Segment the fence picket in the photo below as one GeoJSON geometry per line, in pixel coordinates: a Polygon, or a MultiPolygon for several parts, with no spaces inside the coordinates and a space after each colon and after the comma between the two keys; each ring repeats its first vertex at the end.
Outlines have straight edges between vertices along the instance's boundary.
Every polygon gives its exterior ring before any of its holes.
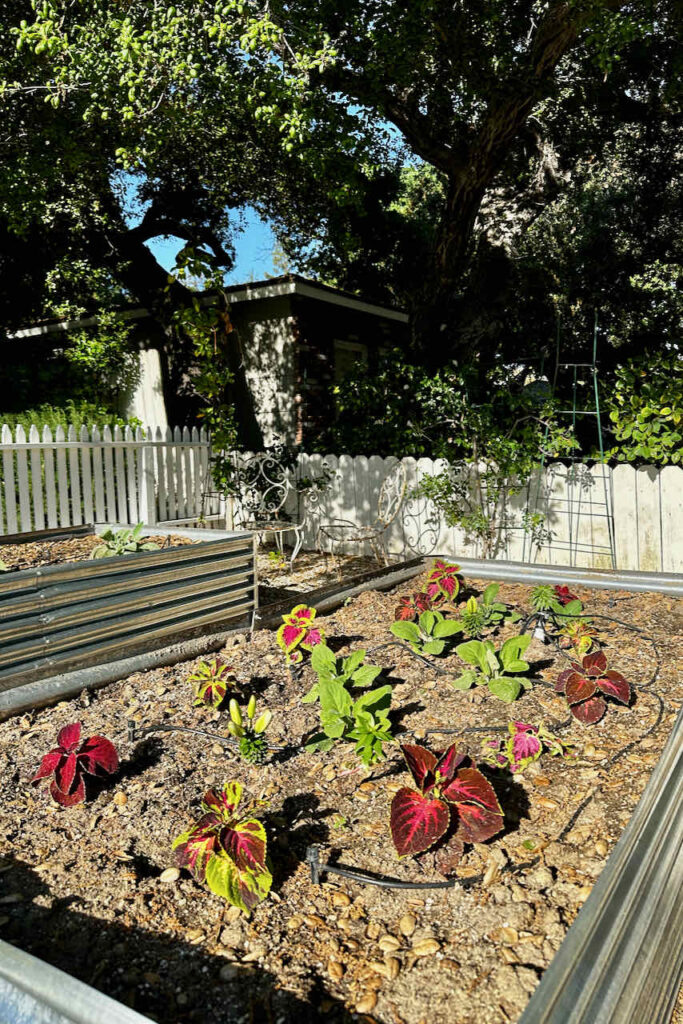
{"type": "Polygon", "coordinates": [[[63,427],[59,425],[55,428],[56,468],[58,489],[59,511],[59,526],[68,526],[70,522],[70,505],[67,466],[67,458],[65,446],[66,435],[63,427]]]}
{"type": "MultiPolygon", "coordinates": [[[[127,498],[125,463],[124,449],[119,445],[115,445],[114,452],[115,476],[118,512],[117,517],[119,522],[124,523],[129,521],[127,498]]],[[[123,433],[121,428],[118,424],[114,426],[114,442],[123,441],[123,433]]]]}
{"type": "Polygon", "coordinates": [[[188,518],[196,514],[193,501],[194,491],[191,450],[189,446],[191,441],[191,435],[186,425],[182,432],[183,447],[184,483],[184,508],[183,517],[188,518]]]}
{"type": "Polygon", "coordinates": [[[139,514],[138,502],[139,494],[138,480],[136,470],[136,450],[131,443],[134,441],[134,435],[130,426],[126,426],[124,436],[127,446],[124,451],[127,470],[127,493],[128,505],[127,514],[129,523],[135,524],[143,519],[143,516],[139,514]]]}
{"type": "Polygon", "coordinates": [[[105,491],[103,461],[104,450],[100,444],[101,437],[97,426],[93,426],[92,431],[92,437],[93,447],[92,451],[93,465],[93,480],[95,507],[95,522],[100,523],[105,522],[107,518],[105,510],[105,491]]]}
{"type": "Polygon", "coordinates": [[[166,445],[164,449],[165,454],[166,474],[166,492],[167,512],[166,519],[170,521],[177,518],[177,479],[175,469],[175,453],[173,432],[170,427],[166,429],[165,436],[166,445]]]}
{"type": "Polygon", "coordinates": [[[80,432],[80,451],[83,507],[83,518],[85,523],[90,524],[94,522],[93,498],[93,487],[91,470],[89,438],[88,430],[86,426],[82,425],[80,432]]]}
{"type": "Polygon", "coordinates": [[[13,451],[11,447],[12,441],[12,435],[10,429],[6,424],[2,426],[3,459],[4,495],[5,519],[8,534],[17,532],[17,517],[13,451]]]}
{"type": "MultiPolygon", "coordinates": [[[[17,486],[19,497],[19,507],[21,527],[22,532],[32,530],[31,517],[30,484],[27,449],[17,448],[16,455],[17,486]]],[[[16,429],[16,445],[26,444],[26,435],[23,427],[19,424],[16,429]]]]}
{"type": "Polygon", "coordinates": [[[45,528],[45,521],[43,495],[43,475],[40,445],[40,437],[37,426],[33,423],[29,430],[29,443],[34,446],[30,451],[31,483],[31,487],[33,502],[33,521],[35,530],[41,530],[45,528]]]}
{"type": "Polygon", "coordinates": [[[67,436],[69,443],[68,450],[70,491],[71,495],[71,525],[79,525],[83,523],[81,493],[81,476],[80,472],[78,443],[75,426],[69,425],[67,436]]]}
{"type": "Polygon", "coordinates": [[[104,466],[104,473],[106,504],[106,518],[112,522],[117,522],[116,495],[116,491],[114,469],[114,454],[112,445],[113,441],[111,429],[107,424],[103,429],[102,438],[104,444],[102,450],[104,466]]]}
{"type": "MultiPolygon", "coordinates": [[[[157,513],[158,521],[164,521],[170,518],[168,514],[168,507],[166,498],[165,459],[165,449],[161,444],[163,439],[161,428],[157,425],[154,436],[156,445],[155,449],[156,457],[157,504],[157,513]]],[[[166,429],[166,436],[170,432],[166,429]]]]}
{"type": "Polygon", "coordinates": [[[57,498],[55,480],[54,457],[54,451],[52,447],[52,434],[49,427],[45,424],[42,435],[44,467],[45,475],[45,489],[47,516],[47,528],[53,528],[58,525],[57,514],[57,498]]]}

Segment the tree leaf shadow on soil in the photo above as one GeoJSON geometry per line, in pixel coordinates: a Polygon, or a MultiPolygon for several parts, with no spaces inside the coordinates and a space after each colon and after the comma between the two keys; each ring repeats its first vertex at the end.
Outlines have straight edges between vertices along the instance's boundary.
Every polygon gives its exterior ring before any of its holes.
{"type": "Polygon", "coordinates": [[[327,645],[334,653],[338,653],[342,648],[358,641],[363,641],[364,637],[358,634],[350,635],[341,634],[330,637],[326,637],[325,641],[327,645]]]}
{"type": "MultiPolygon", "coordinates": [[[[256,964],[248,966],[236,963],[174,936],[125,924],[126,910],[120,910],[121,920],[112,922],[98,919],[72,907],[64,900],[52,898],[50,886],[25,863],[15,858],[3,880],[24,897],[23,903],[6,907],[10,919],[3,927],[3,939],[103,992],[151,1019],[169,1024],[247,1024],[275,1024],[279,1021],[296,1021],[300,1024],[318,1024],[324,1020],[336,1024],[349,1024],[354,1019],[341,1002],[329,993],[321,976],[313,969],[303,985],[308,989],[304,999],[279,987],[277,976],[256,964]]],[[[0,998],[0,1016],[3,1020],[3,1004],[0,998]]]]}
{"type": "MultiPolygon", "coordinates": [[[[504,829],[502,834],[507,835],[516,832],[522,819],[529,819],[530,804],[528,796],[524,788],[509,771],[482,764],[478,764],[478,768],[491,784],[495,792],[504,815],[504,829]]],[[[501,839],[501,832],[494,837],[495,841],[501,839]]]]}
{"type": "Polygon", "coordinates": [[[273,865],[273,885],[276,890],[292,875],[296,872],[306,857],[306,850],[310,845],[327,843],[330,833],[324,819],[333,817],[335,813],[333,809],[320,810],[320,801],[314,794],[302,793],[285,798],[280,810],[262,816],[270,835],[274,837],[274,843],[278,848],[278,855],[273,865]]]}

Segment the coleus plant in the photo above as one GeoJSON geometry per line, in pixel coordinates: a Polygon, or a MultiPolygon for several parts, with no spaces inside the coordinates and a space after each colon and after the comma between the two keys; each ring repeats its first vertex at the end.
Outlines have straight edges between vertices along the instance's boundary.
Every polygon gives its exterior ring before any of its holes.
{"type": "Polygon", "coordinates": [[[430,571],[423,591],[430,599],[433,605],[444,603],[452,604],[458,596],[461,581],[459,576],[460,566],[436,559],[430,571]]]}
{"type": "Polygon", "coordinates": [[[61,729],[57,737],[57,746],[45,755],[37,772],[30,781],[36,783],[41,779],[53,776],[49,789],[52,798],[59,804],[66,807],[74,805],[84,801],[86,797],[85,775],[103,777],[113,774],[119,767],[119,758],[115,747],[105,736],[95,735],[81,741],[81,723],[76,722],[61,729]]]}
{"type": "Polygon", "coordinates": [[[432,608],[432,600],[425,592],[416,592],[411,595],[402,596],[399,600],[399,604],[395,609],[393,618],[397,621],[413,621],[418,618],[421,613],[432,608]]]}
{"type": "Polygon", "coordinates": [[[598,630],[591,625],[589,619],[571,619],[562,625],[557,634],[557,640],[561,649],[573,649],[577,656],[582,657],[591,652],[599,635],[598,630]]]}
{"type": "Polygon", "coordinates": [[[531,637],[525,634],[507,639],[498,652],[491,641],[470,640],[457,646],[455,652],[461,660],[474,667],[463,672],[452,684],[456,689],[467,690],[473,685],[486,685],[492,694],[506,702],[512,702],[519,696],[522,690],[531,686],[530,681],[518,674],[528,673],[529,665],[522,657],[531,642],[531,637]]]}
{"type": "Polygon", "coordinates": [[[202,817],[188,830],[177,836],[173,843],[177,865],[190,871],[197,881],[206,883],[211,891],[248,913],[267,896],[272,884],[272,876],[267,861],[267,837],[262,822],[248,814],[238,816],[238,808],[242,795],[242,787],[239,782],[233,781],[225,784],[221,792],[207,790],[202,802],[202,817]]]}
{"type": "Polygon", "coordinates": [[[520,614],[510,609],[506,603],[495,601],[500,589],[500,584],[492,583],[483,590],[480,604],[474,596],[470,597],[454,621],[460,625],[462,634],[467,637],[474,638],[479,638],[486,629],[494,628],[505,621],[513,623],[521,618],[520,614]]]}
{"type": "Polygon", "coordinates": [[[206,661],[202,659],[187,679],[193,684],[195,697],[194,706],[209,706],[217,709],[224,700],[229,688],[234,690],[237,686],[233,667],[219,657],[206,661]]]}
{"type": "Polygon", "coordinates": [[[541,723],[539,726],[511,720],[508,724],[508,736],[503,738],[490,737],[484,741],[482,759],[492,765],[517,773],[522,773],[528,765],[538,760],[543,752],[571,759],[574,755],[572,746],[564,743],[541,723]]]}
{"type": "Polygon", "coordinates": [[[325,635],[323,629],[313,625],[316,615],[316,609],[302,604],[294,607],[291,612],[283,615],[283,623],[279,628],[276,635],[277,643],[283,651],[289,664],[297,664],[303,660],[303,652],[311,652],[315,646],[323,642],[325,635]]]}
{"type": "Polygon", "coordinates": [[[398,638],[408,642],[413,650],[421,654],[440,655],[445,651],[447,639],[461,632],[461,625],[452,620],[446,620],[442,613],[438,611],[427,610],[419,615],[417,622],[403,621],[395,621],[390,628],[391,632],[398,638]]]}
{"type": "Polygon", "coordinates": [[[616,671],[607,669],[607,660],[603,650],[584,656],[581,663],[572,662],[571,667],[563,671],[558,678],[555,685],[556,691],[564,695],[573,716],[582,723],[588,725],[597,723],[604,716],[607,706],[605,697],[613,698],[621,704],[628,705],[631,698],[631,687],[623,675],[616,671]]]}
{"type": "Polygon", "coordinates": [[[229,704],[230,721],[228,725],[228,731],[235,738],[239,740],[239,748],[241,756],[249,763],[259,764],[264,761],[268,751],[268,744],[265,733],[273,718],[272,712],[268,709],[256,719],[256,698],[253,694],[249,700],[246,710],[246,715],[243,714],[236,700],[232,698],[229,704]]]}
{"type": "Polygon", "coordinates": [[[419,745],[403,745],[401,750],[417,789],[401,788],[392,799],[390,818],[391,835],[399,857],[423,854],[442,840],[447,840],[435,862],[435,867],[448,874],[463,854],[464,843],[482,843],[503,830],[503,814],[491,784],[466,756],[457,753],[457,745],[453,744],[447,750],[436,754],[419,745]]]}

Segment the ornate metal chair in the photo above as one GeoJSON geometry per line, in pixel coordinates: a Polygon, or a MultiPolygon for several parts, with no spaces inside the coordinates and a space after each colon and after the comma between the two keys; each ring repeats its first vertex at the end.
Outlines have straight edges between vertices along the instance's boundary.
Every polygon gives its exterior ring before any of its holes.
{"type": "Polygon", "coordinates": [[[388,561],[385,539],[386,532],[399,513],[406,492],[406,471],[403,462],[397,462],[388,473],[382,482],[378,499],[377,514],[372,524],[364,527],[348,520],[336,519],[320,525],[317,534],[317,546],[319,551],[323,551],[327,541],[330,545],[333,552],[334,545],[344,543],[369,543],[376,560],[386,565],[388,561]]]}
{"type": "Polygon", "coordinates": [[[273,534],[277,548],[282,554],[283,548],[283,535],[292,531],[296,536],[290,561],[291,565],[302,547],[305,519],[298,491],[292,483],[288,469],[275,452],[264,452],[252,455],[236,457],[236,481],[237,495],[234,502],[233,517],[237,527],[257,533],[260,539],[267,534],[273,534]],[[297,498],[295,519],[284,508],[289,498],[294,494],[297,498]]]}

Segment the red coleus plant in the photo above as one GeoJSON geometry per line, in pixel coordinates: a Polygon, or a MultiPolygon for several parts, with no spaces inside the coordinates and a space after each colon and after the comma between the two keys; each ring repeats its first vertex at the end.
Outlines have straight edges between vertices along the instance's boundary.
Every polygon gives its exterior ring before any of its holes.
{"type": "Polygon", "coordinates": [[[452,603],[458,595],[460,587],[460,579],[458,575],[460,571],[460,566],[447,563],[436,558],[428,576],[424,591],[434,605],[444,602],[452,603]]]}
{"type": "Polygon", "coordinates": [[[572,601],[578,600],[577,596],[570,592],[568,585],[555,585],[554,590],[557,601],[563,606],[567,605],[572,601]]]}
{"type": "Polygon", "coordinates": [[[465,842],[483,842],[503,829],[503,814],[491,784],[466,756],[458,754],[454,744],[438,755],[419,745],[405,745],[400,748],[418,789],[403,788],[396,793],[391,806],[390,825],[393,842],[400,857],[424,853],[452,831],[443,856],[434,866],[446,873],[462,855],[465,842]]]}
{"type": "Polygon", "coordinates": [[[432,608],[432,601],[429,595],[423,592],[415,592],[414,594],[401,597],[399,603],[394,612],[394,621],[413,621],[419,617],[419,615],[432,608]]]}
{"type": "Polygon", "coordinates": [[[50,785],[50,793],[54,800],[62,806],[71,806],[86,800],[85,774],[102,777],[115,772],[119,764],[118,754],[113,744],[103,736],[97,735],[87,738],[81,744],[81,724],[77,722],[61,729],[57,738],[58,746],[45,755],[35,776],[30,781],[34,783],[53,774],[54,777],[50,785]]]}
{"type": "Polygon", "coordinates": [[[303,658],[303,651],[309,652],[317,645],[324,641],[325,635],[323,629],[312,625],[316,615],[316,609],[302,604],[293,608],[290,613],[283,615],[283,623],[277,631],[276,638],[278,644],[284,652],[288,662],[293,663],[301,662],[303,658]]]}
{"type": "Polygon", "coordinates": [[[607,669],[607,660],[604,652],[598,651],[583,658],[581,664],[572,661],[571,668],[564,670],[557,679],[555,686],[556,692],[564,694],[573,716],[584,724],[594,724],[602,718],[607,708],[604,696],[612,697],[622,704],[628,704],[631,697],[631,687],[621,673],[607,669]]]}

